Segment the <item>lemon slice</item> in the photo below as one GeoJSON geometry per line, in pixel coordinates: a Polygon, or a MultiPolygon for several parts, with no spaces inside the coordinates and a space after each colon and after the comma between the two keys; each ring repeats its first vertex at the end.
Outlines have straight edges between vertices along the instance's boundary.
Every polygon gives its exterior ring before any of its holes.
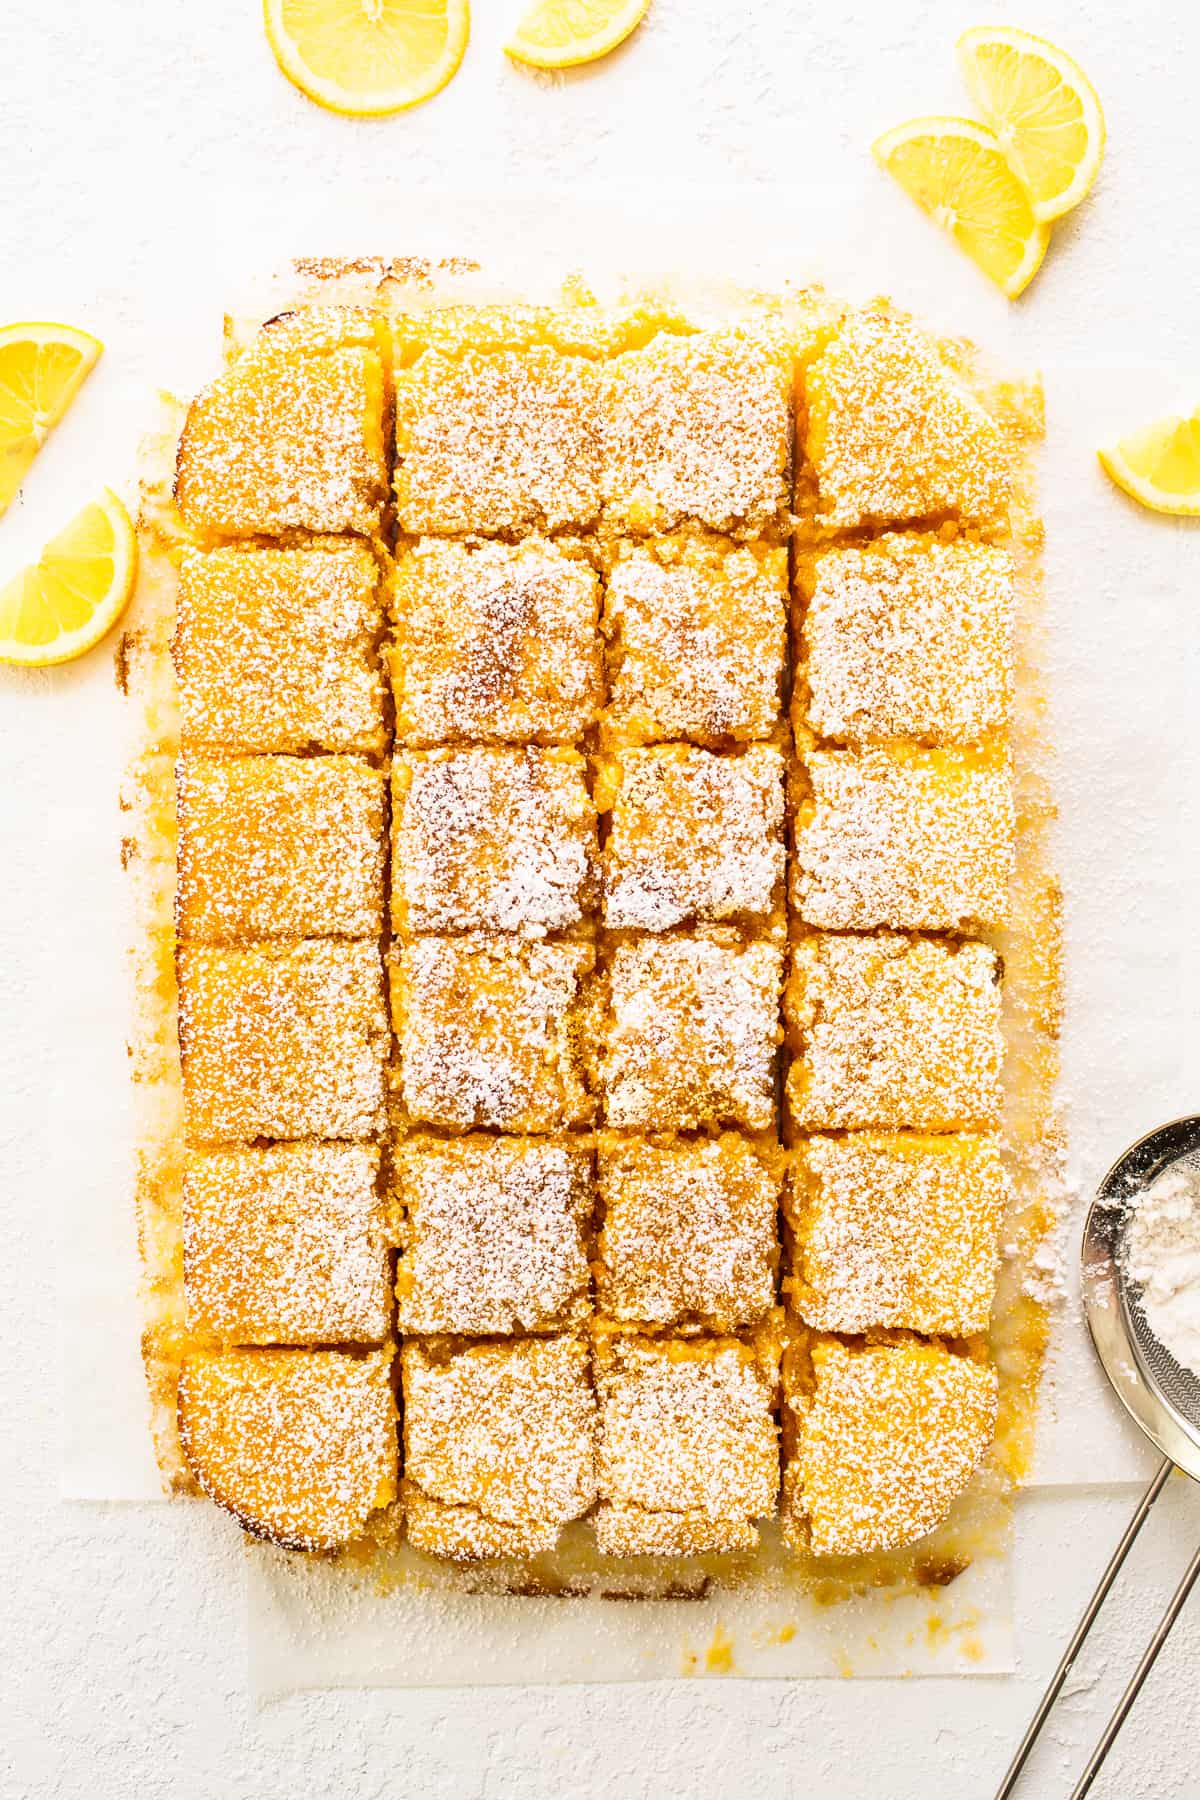
{"type": "Polygon", "coordinates": [[[1179,516],[1200,516],[1200,408],[1188,418],[1170,417],[1160,420],[1120,440],[1115,446],[1099,449],[1099,460],[1111,479],[1133,498],[1152,510],[1179,516]]]}
{"type": "Polygon", "coordinates": [[[1101,163],[1105,141],[1105,121],[1098,95],[1076,62],[1052,44],[1027,32],[1003,27],[982,27],[967,31],[958,41],[959,58],[968,89],[1031,197],[1035,217],[1042,222],[1052,221],[1079,203],[1092,184],[1101,163]]]}
{"type": "Polygon", "coordinates": [[[1024,290],[1041,264],[1049,239],[1049,229],[1035,218],[1028,194],[1011,169],[994,132],[968,119],[936,116],[911,120],[880,137],[873,146],[874,156],[926,213],[944,227],[973,261],[1012,299],[1024,290]]]}
{"type": "Polygon", "coordinates": [[[56,323],[26,322],[0,328],[0,515],[12,501],[48,432],[62,417],[102,351],[100,341],[72,327],[56,323]]]}
{"type": "Polygon", "coordinates": [[[469,31],[469,0],[263,0],[266,33],[281,70],[300,90],[327,109],[355,116],[375,116],[395,112],[431,98],[448,83],[462,62],[469,31]]]}
{"type": "Polygon", "coordinates": [[[504,47],[511,58],[538,68],[557,69],[594,61],[610,52],[631,34],[648,10],[649,0],[538,0],[522,18],[511,40],[504,47]]]}
{"type": "Polygon", "coordinates": [[[0,589],[0,661],[33,667],[70,661],[97,643],[121,615],[132,593],[137,569],[136,537],[127,512],[115,494],[105,489],[99,499],[82,510],[45,548],[40,558],[0,589]]]}

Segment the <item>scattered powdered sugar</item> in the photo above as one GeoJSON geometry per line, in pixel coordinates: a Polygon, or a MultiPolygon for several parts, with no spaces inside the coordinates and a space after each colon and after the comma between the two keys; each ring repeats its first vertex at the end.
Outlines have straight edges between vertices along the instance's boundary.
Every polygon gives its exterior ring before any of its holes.
{"type": "Polygon", "coordinates": [[[610,702],[605,717],[609,738],[634,743],[681,739],[713,745],[726,738],[739,741],[770,736],[779,726],[786,643],[787,550],[735,545],[726,540],[691,536],[623,547],[606,583],[603,626],[609,645],[610,702]]]}
{"type": "Polygon", "coordinates": [[[1200,1170],[1172,1165],[1131,1202],[1124,1247],[1127,1278],[1141,1289],[1141,1304],[1152,1332],[1180,1365],[1200,1375],[1200,1170]]]}
{"type": "Polygon", "coordinates": [[[589,1312],[589,1268],[584,1234],[592,1209],[591,1153],[587,1145],[566,1140],[472,1136],[452,1142],[416,1134],[396,1147],[396,1174],[402,1211],[401,1237],[404,1249],[398,1272],[398,1321],[404,1332],[494,1334],[553,1329],[574,1322],[589,1312]]]}
{"type": "Polygon", "coordinates": [[[598,634],[599,580],[585,556],[543,538],[531,537],[514,544],[473,540],[463,543],[423,538],[398,557],[394,587],[395,640],[389,657],[396,708],[396,741],[416,747],[471,741],[571,743],[581,739],[599,712],[602,696],[601,652],[598,634]]]}
{"type": "Polygon", "coordinates": [[[938,743],[970,742],[1007,727],[1012,701],[1014,575],[1010,553],[988,546],[892,532],[866,546],[833,548],[815,557],[812,592],[803,617],[803,642],[808,690],[808,724],[823,738],[852,742],[901,737],[938,743]]]}
{"type": "Polygon", "coordinates": [[[585,759],[570,750],[471,748],[408,753],[394,764],[393,915],[397,930],[421,933],[492,931],[537,936],[578,925],[590,903],[596,848],[596,816],[587,787],[585,759]]]}
{"type": "Polygon", "coordinates": [[[740,916],[764,918],[781,896],[784,871],[784,757],[775,747],[756,745],[739,755],[725,755],[675,745],[621,751],[613,761],[618,783],[604,855],[604,916],[607,926],[661,932],[691,921],[719,921],[740,916]]]}

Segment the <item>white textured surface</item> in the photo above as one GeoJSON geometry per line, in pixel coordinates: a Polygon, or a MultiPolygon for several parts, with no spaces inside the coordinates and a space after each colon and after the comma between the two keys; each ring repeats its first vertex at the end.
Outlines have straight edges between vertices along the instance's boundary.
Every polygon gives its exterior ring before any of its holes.
{"type": "MultiPolygon", "coordinates": [[[[962,109],[951,44],[973,13],[947,0],[915,7],[861,0],[830,10],[656,0],[650,26],[605,66],[552,83],[509,69],[497,51],[511,0],[482,2],[465,68],[445,96],[412,116],[363,125],[318,113],[277,76],[251,0],[50,8],[22,0],[0,11],[0,144],[5,152],[0,317],[61,316],[99,331],[109,351],[0,532],[4,571],[62,520],[84,490],[127,470],[158,384],[191,380],[211,362],[216,314],[246,277],[296,250],[469,249],[509,264],[586,261],[598,211],[568,184],[605,185],[602,237],[621,231],[631,269],[699,257],[711,268],[822,278],[859,296],[883,290],[944,326],[973,334],[1008,365],[1080,370],[1050,395],[1052,461],[1077,456],[1078,487],[1047,491],[1071,957],[1070,1083],[1077,1176],[1085,1192],[1129,1137],[1198,1103],[1196,877],[1173,854],[1198,836],[1197,595],[1200,532],[1146,519],[1108,493],[1089,460],[1096,432],[1200,395],[1195,313],[1200,237],[1193,233],[1194,87],[1200,16],[1167,0],[1061,0],[992,14],[1048,33],[1081,53],[1109,111],[1110,153],[1096,196],[1062,228],[1028,299],[1010,310],[874,169],[869,137],[911,111],[962,109]],[[1093,372],[1106,361],[1162,368],[1111,394],[1093,372]],[[775,225],[768,253],[755,254],[764,219],[775,225]]],[[[1023,1676],[975,1683],[771,1684],[302,1696],[256,1714],[246,1701],[239,1546],[228,1523],[205,1509],[56,1504],[62,1411],[51,1375],[62,1327],[52,1280],[62,1195],[82,1200],[97,1228],[88,1241],[99,1290],[128,1264],[121,893],[114,852],[121,726],[107,654],[74,669],[0,682],[0,1141],[6,1233],[0,1280],[11,1335],[3,1386],[6,1458],[2,1563],[8,1650],[0,1792],[8,1796],[388,1797],[698,1796],[730,1783],[751,1800],[803,1791],[814,1800],[987,1796],[1132,1496],[1036,1494],[1023,1504],[1017,1557],[1023,1676]]],[[[1135,1604],[1132,1580],[1076,1680],[1026,1791],[1049,1800],[1063,1793],[1200,1521],[1196,1499],[1180,1483],[1137,1558],[1147,1591],[1135,1604]]],[[[1170,1800],[1198,1792],[1187,1762],[1200,1722],[1193,1675],[1200,1639],[1196,1605],[1181,1622],[1096,1793],[1170,1800]]],[[[1089,1435],[1097,1476],[1129,1468],[1125,1436],[1107,1423],[1089,1435]]],[[[112,1384],[100,1366],[90,1388],[101,1407],[112,1384]]]]}

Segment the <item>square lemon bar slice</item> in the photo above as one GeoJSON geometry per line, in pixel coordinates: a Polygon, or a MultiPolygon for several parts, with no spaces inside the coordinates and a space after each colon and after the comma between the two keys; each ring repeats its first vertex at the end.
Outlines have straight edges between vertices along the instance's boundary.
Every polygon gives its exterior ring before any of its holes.
{"type": "Polygon", "coordinates": [[[265,756],[224,759],[184,758],[177,771],[178,855],[177,911],[180,936],[189,941],[224,943],[280,937],[378,937],[383,917],[384,826],[384,774],[352,757],[265,756]]]}
{"type": "Polygon", "coordinates": [[[187,1152],[183,1175],[184,1284],[190,1330],[240,1345],[379,1342],[387,1335],[390,1313],[384,1208],[377,1190],[379,1155],[370,1145],[293,1143],[187,1152]]]}
{"type": "Polygon", "coordinates": [[[774,746],[758,744],[727,756],[686,745],[664,745],[616,751],[598,763],[595,792],[598,809],[610,817],[603,857],[604,922],[609,928],[662,932],[687,923],[733,920],[751,923],[782,915],[784,896],[784,757],[774,746]]]}
{"type": "Polygon", "coordinates": [[[215,538],[275,536],[291,531],[379,535],[388,480],[384,443],[385,388],[376,322],[367,310],[319,308],[273,320],[217,379],[199,393],[190,406],[177,451],[175,495],[184,522],[196,533],[215,538]]]}
{"type": "Polygon", "coordinates": [[[935,939],[884,933],[864,936],[811,934],[793,945],[783,1009],[791,1060],[785,1088],[792,1127],[800,1130],[911,1129],[940,1132],[993,1126],[999,1119],[1004,1042],[1000,1027],[1000,963],[995,951],[978,942],[950,943],[935,939]]]}
{"type": "Polygon", "coordinates": [[[596,1379],[600,1410],[598,1545],[606,1553],[623,1556],[751,1549],[758,1543],[758,1520],[774,1512],[779,1486],[779,1440],[775,1414],[776,1360],[770,1348],[730,1338],[661,1338],[597,1335],[596,1379]]]}
{"type": "Polygon", "coordinates": [[[743,544],[708,534],[689,533],[615,545],[606,584],[602,622],[610,697],[602,722],[604,742],[638,744],[683,740],[717,750],[772,735],[778,729],[786,652],[787,552],[781,545],[743,544]]]}
{"type": "Polygon", "coordinates": [[[659,333],[645,347],[617,356],[604,365],[603,525],[614,534],[662,533],[691,520],[715,531],[755,538],[781,526],[789,504],[792,388],[791,362],[781,345],[734,328],[685,334],[659,333]]]}
{"type": "Polygon", "coordinates": [[[933,744],[966,744],[1007,731],[1012,708],[1014,574],[1011,555],[997,548],[925,535],[890,533],[866,545],[830,547],[801,562],[798,590],[804,605],[797,645],[796,724],[818,738],[852,744],[903,737],[933,744]]]}
{"type": "Polygon", "coordinates": [[[563,1329],[590,1312],[587,1235],[593,1200],[592,1155],[588,1144],[567,1138],[494,1137],[474,1134],[449,1141],[417,1132],[396,1146],[394,1164],[401,1253],[397,1274],[398,1323],[404,1334],[508,1335],[563,1329]]]}
{"type": "Polygon", "coordinates": [[[585,758],[571,749],[473,747],[404,752],[393,763],[392,918],[398,934],[496,931],[536,937],[577,927],[589,909],[595,884],[597,816],[587,787],[585,758]]]}
{"type": "Polygon", "coordinates": [[[245,1530],[292,1550],[330,1550],[365,1535],[373,1515],[396,1499],[398,1469],[398,1431],[391,1377],[391,1349],[361,1357],[332,1349],[297,1349],[196,1351],[185,1356],[179,1382],[179,1435],[185,1458],[206,1494],[237,1517],[245,1530]]]}
{"type": "Polygon", "coordinates": [[[393,639],[386,653],[394,698],[397,743],[414,747],[473,742],[577,744],[597,719],[604,697],[598,624],[600,579],[580,546],[534,536],[515,543],[419,539],[398,555],[392,600],[393,639]]]}
{"type": "Polygon", "coordinates": [[[597,1139],[597,1176],[602,1222],[597,1245],[597,1305],[603,1315],[622,1324],[695,1326],[726,1333],[760,1323],[774,1303],[778,1253],[777,1218],[783,1160],[776,1149],[728,1132],[713,1138],[647,1138],[604,1131],[597,1139]]]}
{"type": "Polygon", "coordinates": [[[398,374],[396,388],[396,517],[402,533],[501,535],[586,528],[595,523],[600,504],[599,376],[592,360],[533,345],[523,350],[466,351],[453,357],[431,348],[398,374]]]}
{"type": "Polygon", "coordinates": [[[760,1132],[774,1125],[774,1069],[780,1035],[778,1013],[783,955],[781,947],[766,941],[743,943],[734,931],[711,927],[692,934],[643,937],[615,945],[607,972],[610,1015],[601,1066],[606,1120],[610,1126],[663,1131],[708,1130],[733,1124],[760,1132]]]}
{"type": "Polygon", "coordinates": [[[906,322],[869,310],[850,313],[806,369],[798,435],[804,453],[797,472],[797,508],[819,531],[839,531],[951,520],[998,532],[1006,528],[1013,486],[1011,453],[996,422],[950,368],[933,341],[906,322]]]}
{"type": "Polygon", "coordinates": [[[783,1361],[785,1462],[782,1512],[785,1538],[818,1555],[849,1555],[891,1550],[916,1542],[940,1524],[971,1480],[993,1438],[998,1386],[995,1371],[985,1363],[915,1339],[883,1345],[852,1347],[831,1339],[819,1339],[783,1361]]]}
{"type": "Polygon", "coordinates": [[[860,1333],[876,1328],[904,1328],[930,1335],[966,1336],[987,1330],[995,1284],[998,1234],[1012,1187],[994,1140],[974,1135],[936,1136],[861,1134],[813,1136],[796,1149],[790,1164],[785,1203],[794,1239],[793,1274],[788,1284],[792,1306],[808,1325],[831,1332],[860,1333]]]}
{"type": "Polygon", "coordinates": [[[228,753],[325,751],[379,754],[386,748],[383,675],[376,646],[383,632],[383,581],[377,556],[365,542],[324,538],[300,549],[231,547],[185,553],[180,566],[173,652],[178,688],[183,748],[228,753]]]}
{"type": "Polygon", "coordinates": [[[594,1107],[586,1084],[585,1028],[594,951],[587,943],[537,943],[476,935],[414,938],[398,949],[391,972],[392,1013],[398,1042],[400,1099],[409,1119],[456,1133],[482,1128],[522,1134],[559,1131],[590,1122],[594,1107]]]}
{"type": "Polygon", "coordinates": [[[804,761],[812,797],[801,800],[796,813],[791,899],[806,923],[836,930],[860,930],[878,926],[956,931],[1002,924],[1007,920],[1014,853],[1015,813],[1010,755],[1004,747],[923,750],[905,744],[854,751],[812,751],[804,761]]]}
{"type": "Polygon", "coordinates": [[[378,945],[374,942],[308,941],[237,949],[184,944],[179,953],[179,1033],[183,1074],[185,1127],[191,1142],[240,1141],[261,1138],[353,1139],[367,1137],[384,1126],[384,1071],[390,1046],[378,945]]]}
{"type": "Polygon", "coordinates": [[[416,1548],[456,1560],[502,1555],[527,1555],[554,1548],[563,1525],[587,1512],[596,1494],[595,1455],[596,1413],[587,1344],[573,1335],[499,1343],[464,1344],[459,1340],[407,1341],[401,1353],[404,1410],[405,1506],[408,1539],[416,1548]]]}

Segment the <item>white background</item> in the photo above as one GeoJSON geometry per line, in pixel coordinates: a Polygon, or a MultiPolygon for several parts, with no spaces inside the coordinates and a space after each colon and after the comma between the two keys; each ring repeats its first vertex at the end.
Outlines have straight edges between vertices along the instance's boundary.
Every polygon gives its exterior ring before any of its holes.
{"type": "MultiPolygon", "coordinates": [[[[362,124],[322,114],[282,81],[263,38],[254,0],[12,0],[0,9],[0,318],[62,317],[103,337],[106,356],[0,529],[0,573],[6,574],[102,482],[124,485],[159,386],[194,382],[213,365],[221,307],[291,252],[472,252],[508,271],[615,259],[651,271],[687,261],[880,293],[979,339],[1011,368],[1046,368],[1052,414],[1045,503],[1070,952],[1066,1096],[1073,1116],[1074,1175],[1084,1193],[1127,1140],[1163,1118],[1199,1107],[1197,887],[1200,532],[1149,519],[1109,492],[1090,461],[1095,435],[1200,397],[1196,125],[1200,11],[1180,0],[1037,0],[986,14],[1044,32],[1079,54],[1103,95],[1110,153],[1093,199],[1059,230],[1034,289],[1010,309],[889,185],[867,155],[874,134],[913,112],[963,110],[952,43],[978,16],[947,0],[847,0],[839,6],[661,0],[631,45],[594,70],[548,82],[509,67],[500,52],[511,0],[482,0],[464,67],[448,91],[416,114],[362,124]]],[[[2,1373],[0,1792],[9,1796],[287,1800],[540,1800],[549,1796],[808,1796],[812,1800],[984,1800],[1132,1500],[1131,1490],[1034,1494],[1021,1505],[1017,1557],[1021,1675],[988,1681],[705,1685],[305,1695],[257,1711],[246,1698],[238,1534],[211,1509],[63,1503],[59,1348],[70,1336],[61,1219],[82,1210],[125,1257],[129,1180],[118,790],[124,729],[106,650],[70,670],[0,681],[0,1282],[7,1328],[2,1373]]],[[[1037,1800],[1064,1796],[1142,1634],[1200,1528],[1200,1506],[1176,1483],[1027,1783],[1037,1800]]],[[[1096,1794],[1198,1796],[1200,1602],[1178,1629],[1096,1794]]],[[[1133,1467],[1111,1421],[1067,1394],[1065,1428],[1102,1482],[1133,1467]]]]}

